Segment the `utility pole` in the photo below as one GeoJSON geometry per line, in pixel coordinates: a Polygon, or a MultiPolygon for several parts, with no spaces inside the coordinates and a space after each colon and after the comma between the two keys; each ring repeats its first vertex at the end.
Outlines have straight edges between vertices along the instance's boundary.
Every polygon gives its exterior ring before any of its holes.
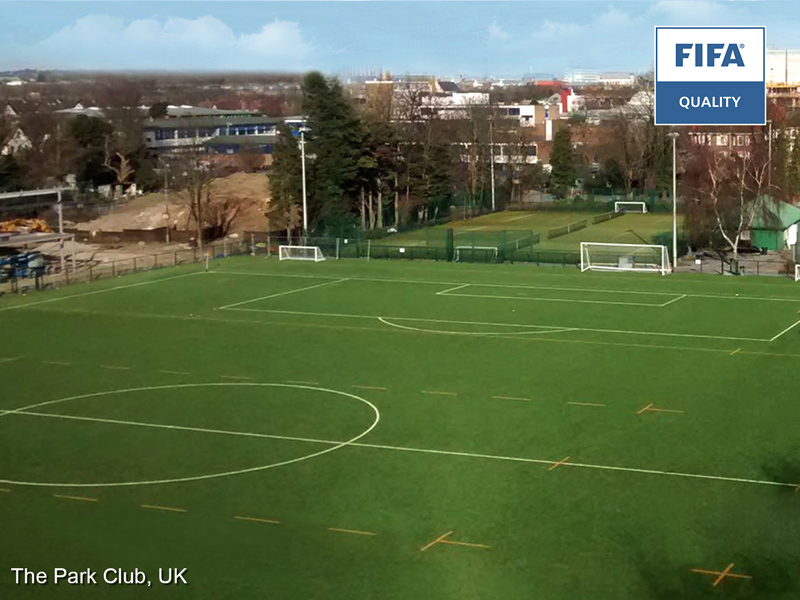
{"type": "Polygon", "coordinates": [[[772,120],[767,120],[768,130],[768,190],[772,191],[771,190],[772,159],[772,120]]]}
{"type": "Polygon", "coordinates": [[[304,243],[305,245],[308,235],[307,201],[306,177],[305,156],[305,139],[304,134],[306,129],[305,126],[301,126],[299,131],[300,131],[301,162],[302,180],[302,191],[303,213],[303,227],[304,243]]]}
{"type": "Polygon", "coordinates": [[[672,267],[674,272],[677,268],[677,195],[676,172],[676,141],[679,134],[676,132],[671,132],[667,135],[672,141],[672,153],[673,163],[672,167],[673,195],[673,234],[672,245],[673,263],[672,267]]]}

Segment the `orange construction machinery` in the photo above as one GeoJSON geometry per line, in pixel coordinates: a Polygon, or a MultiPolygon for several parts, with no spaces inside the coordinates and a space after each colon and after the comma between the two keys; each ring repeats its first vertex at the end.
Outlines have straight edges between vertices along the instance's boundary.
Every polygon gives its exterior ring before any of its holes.
{"type": "Polygon", "coordinates": [[[0,232],[4,233],[21,232],[29,233],[34,232],[52,232],[53,230],[48,226],[46,222],[40,219],[24,219],[20,218],[2,222],[0,222],[0,232]]]}

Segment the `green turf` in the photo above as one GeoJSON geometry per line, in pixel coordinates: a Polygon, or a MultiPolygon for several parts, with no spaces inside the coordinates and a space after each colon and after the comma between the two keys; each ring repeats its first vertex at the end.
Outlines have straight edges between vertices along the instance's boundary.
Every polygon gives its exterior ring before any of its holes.
{"type": "Polygon", "coordinates": [[[470,599],[503,598],[676,600],[710,598],[795,599],[800,591],[800,492],[797,394],[800,350],[800,288],[788,279],[579,272],[575,269],[352,260],[308,264],[244,257],[215,261],[209,274],[194,266],[161,270],[0,301],[0,374],[4,377],[0,405],[0,598],[305,598],[470,599]],[[154,583],[146,593],[134,586],[15,586],[10,568],[143,569],[154,583]],[[188,566],[189,588],[158,585],[157,569],[188,566]],[[690,569],[723,570],[753,578],[726,578],[714,589],[714,577],[690,569]]]}
{"type": "Polygon", "coordinates": [[[466,220],[457,220],[443,225],[392,235],[372,243],[376,245],[444,247],[446,230],[452,228],[454,232],[454,245],[494,246],[512,248],[516,239],[526,239],[530,233],[540,234],[540,241],[532,249],[543,251],[575,252],[581,242],[592,242],[650,244],[656,243],[660,235],[671,234],[672,226],[672,216],[668,214],[646,214],[628,213],[616,218],[594,225],[591,220],[599,213],[575,211],[503,211],[466,220]],[[579,222],[587,219],[586,228],[551,239],[547,237],[548,230],[579,222]]]}

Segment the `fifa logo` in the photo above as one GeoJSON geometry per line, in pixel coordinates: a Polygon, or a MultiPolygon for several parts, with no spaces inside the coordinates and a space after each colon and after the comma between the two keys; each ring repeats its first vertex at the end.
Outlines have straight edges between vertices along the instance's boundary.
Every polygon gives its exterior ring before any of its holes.
{"type": "Polygon", "coordinates": [[[733,44],[711,43],[705,44],[705,53],[703,43],[677,43],[675,47],[676,49],[676,67],[684,67],[684,60],[694,57],[694,66],[699,67],[715,67],[717,59],[722,58],[719,67],[727,67],[733,65],[741,67],[745,66],[740,50],[744,48],[744,44],[733,44]]]}

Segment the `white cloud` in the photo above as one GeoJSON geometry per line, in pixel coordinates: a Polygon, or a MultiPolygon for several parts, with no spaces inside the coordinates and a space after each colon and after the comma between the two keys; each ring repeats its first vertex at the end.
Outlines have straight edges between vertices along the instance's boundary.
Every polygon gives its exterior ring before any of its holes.
{"type": "Polygon", "coordinates": [[[495,41],[504,41],[509,39],[509,34],[496,23],[494,21],[487,29],[489,39],[495,41]]]}
{"type": "Polygon", "coordinates": [[[98,69],[122,69],[261,70],[277,70],[282,71],[303,69],[314,50],[313,45],[304,39],[298,23],[278,20],[265,24],[257,32],[236,34],[227,24],[211,15],[192,19],[177,18],[124,20],[102,15],[91,15],[82,18],[59,31],[36,46],[36,53],[63,68],[98,69]]]}

